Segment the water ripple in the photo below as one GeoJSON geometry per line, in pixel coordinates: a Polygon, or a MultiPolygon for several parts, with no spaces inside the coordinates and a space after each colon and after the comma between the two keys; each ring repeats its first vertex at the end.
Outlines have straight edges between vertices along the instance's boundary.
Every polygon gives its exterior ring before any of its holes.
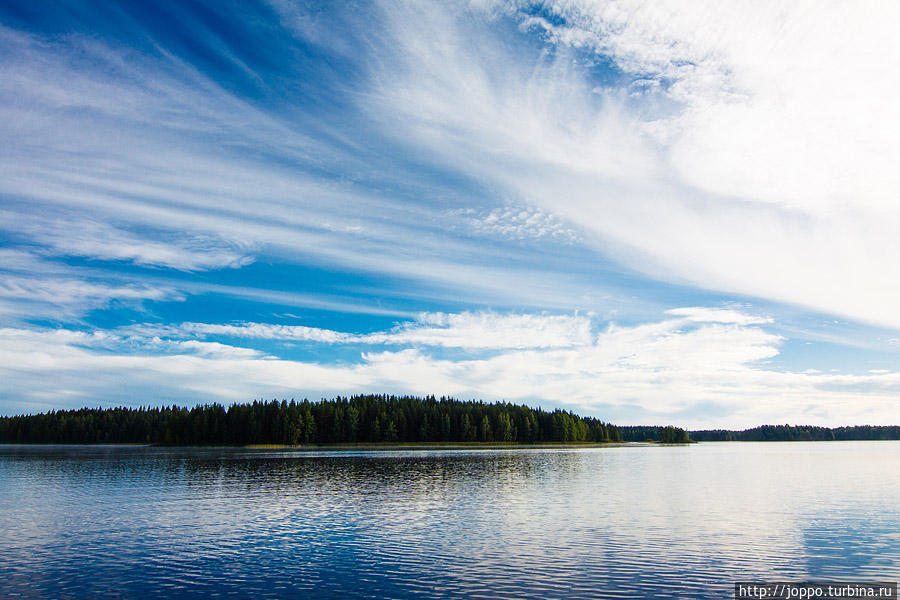
{"type": "Polygon", "coordinates": [[[736,579],[900,579],[900,442],[839,442],[803,444],[703,444],[691,447],[626,447],[586,449],[372,452],[295,452],[236,449],[183,449],[128,447],[0,446],[0,596],[12,598],[190,599],[275,598],[724,598],[736,579]]]}

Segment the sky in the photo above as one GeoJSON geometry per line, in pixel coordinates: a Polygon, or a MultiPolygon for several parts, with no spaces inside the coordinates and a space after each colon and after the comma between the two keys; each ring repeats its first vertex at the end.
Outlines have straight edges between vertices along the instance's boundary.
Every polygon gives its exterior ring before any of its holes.
{"type": "Polygon", "coordinates": [[[89,406],[188,404],[377,393],[449,396],[572,410],[616,423],[741,428],[767,423],[837,425],[900,423],[900,126],[895,101],[900,88],[900,5],[893,2],[552,1],[190,2],[7,2],[0,3],[0,415],[89,406]]]}

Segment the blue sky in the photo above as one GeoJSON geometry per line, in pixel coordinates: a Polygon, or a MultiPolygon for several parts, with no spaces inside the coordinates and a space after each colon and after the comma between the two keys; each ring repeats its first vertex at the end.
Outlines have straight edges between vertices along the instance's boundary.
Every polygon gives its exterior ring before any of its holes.
{"type": "Polygon", "coordinates": [[[676,2],[404,2],[322,3],[318,2],[3,2],[0,18],[0,414],[83,406],[218,402],[376,392],[448,395],[566,408],[618,422],[740,427],[772,422],[839,424],[896,423],[900,373],[900,210],[896,198],[900,136],[892,99],[900,88],[894,6],[683,4],[676,2]]]}

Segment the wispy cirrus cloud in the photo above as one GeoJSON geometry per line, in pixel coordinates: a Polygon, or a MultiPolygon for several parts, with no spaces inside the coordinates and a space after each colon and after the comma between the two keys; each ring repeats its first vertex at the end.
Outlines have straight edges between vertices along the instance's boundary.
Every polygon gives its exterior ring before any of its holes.
{"type": "Polygon", "coordinates": [[[772,323],[774,319],[745,313],[735,309],[699,307],[684,307],[666,310],[665,314],[683,318],[689,321],[711,323],[731,323],[739,325],[746,325],[772,323]]]}
{"type": "MultiPolygon", "coordinates": [[[[502,259],[485,265],[483,252],[469,243],[466,231],[453,232],[444,205],[434,206],[429,196],[447,196],[446,182],[432,175],[425,183],[403,162],[384,169],[381,153],[393,154],[395,145],[377,128],[364,132],[368,139],[354,139],[368,116],[351,110],[332,118],[315,117],[287,101],[264,105],[248,97],[244,88],[227,87],[181,55],[165,49],[165,41],[127,17],[120,22],[96,23],[98,27],[118,26],[151,37],[154,49],[114,46],[97,37],[77,34],[52,38],[3,28],[0,34],[8,53],[1,67],[0,97],[6,98],[1,136],[17,142],[0,158],[1,192],[8,199],[3,221],[11,233],[59,254],[192,271],[244,266],[258,259],[376,273],[434,287],[439,294],[462,284],[487,298],[508,298],[508,289],[533,287],[528,295],[559,305],[578,293],[568,276],[531,261],[538,255],[523,251],[505,252],[502,259]],[[538,284],[520,276],[523,268],[544,270],[543,281],[557,280],[551,285],[538,284]]],[[[227,63],[238,60],[212,40],[200,35],[198,41],[227,63]]],[[[325,88],[335,84],[333,74],[313,63],[311,76],[325,88]]],[[[287,34],[278,49],[288,54],[301,51],[287,34]]],[[[289,69],[289,63],[270,68],[289,69]]]]}
{"type": "Polygon", "coordinates": [[[773,5],[697,4],[686,10],[679,3],[603,2],[491,3],[485,17],[498,28],[508,16],[530,31],[543,31],[552,49],[524,65],[519,45],[496,43],[495,27],[471,26],[458,7],[391,8],[398,51],[396,61],[383,69],[377,96],[385,113],[395,109],[397,133],[428,147],[458,169],[491,180],[506,196],[525,200],[579,224],[588,243],[654,278],[791,303],[892,327],[900,326],[896,305],[900,297],[896,235],[900,215],[890,200],[897,186],[896,155],[900,133],[889,115],[900,82],[888,65],[900,55],[900,48],[888,25],[897,15],[894,5],[880,4],[861,9],[834,5],[777,7],[773,5]],[[590,59],[612,62],[617,71],[611,80],[595,79],[590,59]],[[630,83],[656,82],[637,97],[630,83]]]}
{"type": "Polygon", "coordinates": [[[26,276],[0,273],[0,315],[6,323],[13,321],[45,319],[70,321],[79,319],[90,310],[108,308],[114,303],[139,308],[147,301],[165,301],[174,302],[183,301],[185,296],[173,287],[139,283],[115,283],[104,281],[91,281],[80,277],[38,276],[26,276]]]}
{"type": "Polygon", "coordinates": [[[237,246],[209,236],[180,234],[174,235],[169,231],[163,231],[155,235],[145,230],[140,233],[132,232],[114,227],[105,222],[78,217],[66,219],[43,218],[15,211],[0,211],[0,226],[19,236],[26,236],[29,242],[43,248],[45,254],[81,257],[111,261],[127,261],[140,265],[166,267],[184,271],[190,271],[240,267],[251,263],[254,258],[237,246]]]}
{"type": "MultiPolygon", "coordinates": [[[[877,66],[898,51],[878,7],[854,11],[827,6],[807,20],[800,5],[782,11],[719,4],[712,10],[615,2],[597,4],[574,2],[545,4],[489,3],[480,9],[455,4],[383,5],[366,16],[371,27],[363,32],[348,14],[308,15],[288,2],[277,5],[285,30],[274,43],[290,58],[327,22],[344,49],[321,47],[346,59],[359,77],[350,84],[327,68],[316,72],[325,94],[341,89],[348,100],[340,116],[286,103],[285,61],[251,67],[247,59],[200,23],[197,40],[247,83],[243,90],[212,75],[127,16],[105,25],[148,35],[158,46],[125,48],[79,33],[54,39],[3,27],[4,137],[19,140],[0,162],[6,195],[42,201],[51,218],[60,219],[60,206],[101,214],[102,221],[147,238],[112,245],[98,229],[53,244],[86,255],[192,269],[238,266],[252,259],[236,247],[284,260],[385,273],[440,287],[479,286],[490,299],[552,275],[538,254],[485,266],[482,253],[454,235],[434,200],[459,197],[459,190],[432,170],[423,185],[409,184],[423,171],[400,156],[417,155],[460,180],[476,181],[509,200],[542,208],[516,214],[478,206],[472,230],[511,239],[558,239],[557,232],[655,278],[812,307],[882,325],[896,326],[894,278],[897,216],[890,202],[895,129],[885,126],[890,107],[882,101],[896,81],[877,66]],[[263,105],[246,92],[266,83],[279,102],[263,105]],[[842,85],[826,91],[816,82],[836,80],[827,69],[839,69],[842,85]],[[591,61],[614,65],[608,79],[591,61]],[[368,48],[372,62],[353,54],[352,48],[368,48]],[[533,36],[543,35],[546,47],[536,52],[533,36]],[[541,274],[522,278],[527,262],[541,274]]],[[[557,283],[528,291],[537,302],[560,307],[590,285],[582,278],[556,275],[557,283]]],[[[260,33],[248,22],[246,36],[260,33]]]]}
{"type": "Polygon", "coordinates": [[[592,323],[590,318],[585,316],[481,313],[466,312],[457,314],[425,313],[417,315],[415,320],[401,323],[389,330],[363,334],[357,334],[305,326],[256,323],[224,324],[186,323],[176,326],[157,326],[126,328],[137,333],[173,336],[223,336],[236,338],[316,342],[333,344],[395,345],[428,346],[473,349],[504,349],[566,347],[591,344],[592,338],[592,323]]]}
{"type": "Polygon", "coordinates": [[[17,324],[31,320],[72,321],[80,320],[91,311],[125,306],[141,311],[148,302],[183,302],[187,294],[176,285],[156,281],[134,280],[124,276],[112,277],[102,271],[72,266],[37,253],[32,249],[0,248],[0,325],[17,324]]]}

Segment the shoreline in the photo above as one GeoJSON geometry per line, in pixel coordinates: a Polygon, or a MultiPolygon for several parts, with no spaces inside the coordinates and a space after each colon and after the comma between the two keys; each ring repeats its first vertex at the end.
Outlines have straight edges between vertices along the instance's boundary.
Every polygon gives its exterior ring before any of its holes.
{"type": "Polygon", "coordinates": [[[540,449],[616,447],[638,445],[652,445],[645,442],[545,442],[532,444],[511,442],[410,442],[406,443],[374,442],[355,443],[286,445],[280,444],[254,444],[230,447],[249,449],[290,450],[305,451],[338,450],[352,451],[357,450],[451,450],[493,449],[540,449]]]}
{"type": "Polygon", "coordinates": [[[686,446],[700,443],[698,442],[664,443],[653,441],[639,442],[545,442],[532,444],[522,443],[450,442],[442,443],[420,442],[401,443],[309,444],[295,445],[273,444],[225,445],[172,445],[137,443],[0,443],[0,447],[20,446],[29,447],[93,447],[102,448],[107,447],[175,449],[180,448],[200,449],[273,450],[304,452],[339,451],[349,452],[358,451],[462,450],[573,449],[659,446],[686,446]]]}

